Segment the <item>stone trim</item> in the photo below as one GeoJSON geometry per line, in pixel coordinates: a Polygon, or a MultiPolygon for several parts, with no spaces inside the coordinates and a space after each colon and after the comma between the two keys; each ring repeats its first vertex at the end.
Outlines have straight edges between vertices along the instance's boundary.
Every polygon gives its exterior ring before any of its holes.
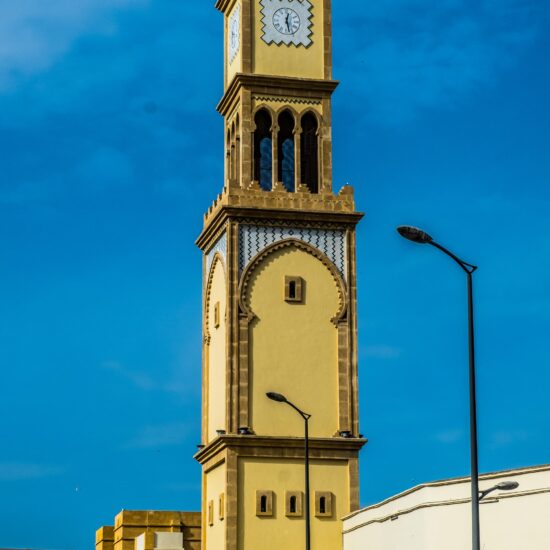
{"type": "Polygon", "coordinates": [[[208,215],[205,219],[205,225],[203,230],[196,241],[196,245],[202,250],[208,247],[230,220],[253,224],[260,224],[268,219],[270,224],[298,224],[311,227],[341,229],[354,228],[364,215],[362,212],[335,210],[308,211],[280,208],[257,208],[227,204],[222,206],[212,215],[208,215]]]}
{"type": "Polygon", "coordinates": [[[239,425],[239,389],[240,379],[238,354],[239,350],[239,335],[238,280],[238,223],[231,222],[228,227],[230,259],[227,289],[228,318],[226,348],[226,366],[227,370],[226,383],[226,428],[229,433],[237,432],[239,425]]]}
{"type": "Polygon", "coordinates": [[[360,506],[360,495],[359,472],[359,461],[357,457],[350,460],[349,466],[350,470],[350,511],[352,512],[358,510],[360,506]]]}
{"type": "Polygon", "coordinates": [[[304,493],[301,491],[285,491],[285,513],[286,517],[303,517],[303,505],[304,493]],[[291,499],[295,497],[295,511],[291,511],[291,499]]]}
{"type": "Polygon", "coordinates": [[[220,114],[225,117],[230,110],[235,101],[240,89],[244,87],[250,89],[252,93],[270,95],[274,93],[278,95],[283,92],[289,95],[303,97],[307,98],[330,97],[339,84],[339,82],[333,80],[302,78],[241,73],[237,73],[230,82],[223,97],[218,104],[217,109],[220,114]]]}
{"type": "MultiPolygon", "coordinates": [[[[304,458],[304,438],[259,436],[253,435],[235,435],[229,434],[218,437],[193,456],[203,466],[215,463],[216,457],[225,451],[237,453],[241,456],[256,456],[274,458],[304,458]]],[[[347,459],[356,457],[361,448],[369,441],[363,438],[347,438],[335,437],[333,438],[310,438],[310,448],[311,458],[330,459],[347,459]]]]}
{"type": "Polygon", "coordinates": [[[234,450],[227,448],[226,482],[226,536],[226,550],[237,550],[238,536],[238,455],[234,450]]]}
{"type": "Polygon", "coordinates": [[[273,511],[274,507],[274,492],[267,490],[256,490],[256,516],[261,517],[273,517],[274,513],[273,511]],[[262,510],[262,501],[265,497],[265,510],[262,510]]]}
{"type": "MultiPolygon", "coordinates": [[[[210,302],[213,277],[217,264],[220,263],[222,267],[227,288],[227,273],[224,260],[220,253],[216,252],[212,261],[205,288],[203,306],[203,358],[202,381],[203,385],[202,390],[202,442],[206,443],[208,439],[209,397],[208,390],[209,386],[210,366],[210,358],[209,349],[211,340],[211,336],[208,327],[208,323],[210,316],[210,302]]],[[[226,342],[227,340],[227,322],[226,324],[226,342]]]]}
{"type": "Polygon", "coordinates": [[[332,518],[333,514],[333,501],[334,497],[333,493],[324,491],[315,491],[315,516],[322,518],[332,518]],[[325,499],[324,504],[324,510],[322,510],[321,503],[321,499],[325,499]]]}
{"type": "Polygon", "coordinates": [[[252,96],[252,100],[256,101],[292,104],[315,105],[320,106],[322,103],[321,99],[292,97],[283,96],[267,95],[263,95],[257,94],[252,96]]]}
{"type": "Polygon", "coordinates": [[[349,301],[349,313],[348,317],[349,321],[349,365],[348,380],[350,396],[350,402],[348,407],[350,418],[352,434],[357,435],[360,433],[359,419],[359,408],[358,397],[359,393],[358,366],[358,337],[357,314],[357,274],[356,251],[356,235],[355,230],[348,230],[348,244],[347,248],[349,301]]]}

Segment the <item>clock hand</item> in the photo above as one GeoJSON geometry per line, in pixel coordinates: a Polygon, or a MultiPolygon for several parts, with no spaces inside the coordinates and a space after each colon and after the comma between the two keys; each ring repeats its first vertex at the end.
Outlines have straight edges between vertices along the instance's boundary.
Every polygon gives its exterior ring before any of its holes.
{"type": "Polygon", "coordinates": [[[287,29],[290,33],[291,30],[290,25],[290,13],[287,12],[285,20],[287,28],[287,29]]]}

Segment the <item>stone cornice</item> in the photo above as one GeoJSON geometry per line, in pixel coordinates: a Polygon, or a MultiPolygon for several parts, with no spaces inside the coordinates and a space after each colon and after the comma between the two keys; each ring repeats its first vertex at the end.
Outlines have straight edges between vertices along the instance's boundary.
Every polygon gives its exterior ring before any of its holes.
{"type": "MultiPolygon", "coordinates": [[[[223,435],[216,438],[208,445],[195,454],[194,458],[200,463],[204,464],[226,449],[237,451],[240,456],[260,456],[265,455],[270,456],[282,454],[289,451],[294,453],[304,449],[304,439],[295,437],[276,437],[245,435],[223,435]]],[[[349,457],[350,453],[355,455],[367,443],[367,439],[333,437],[335,438],[313,438],[309,439],[310,455],[314,460],[320,450],[319,458],[330,458],[339,455],[344,459],[349,457]]]]}
{"type": "Polygon", "coordinates": [[[228,113],[233,103],[241,88],[245,87],[249,90],[256,93],[273,94],[280,94],[282,89],[286,94],[302,96],[307,98],[320,97],[329,97],[339,84],[339,82],[334,80],[312,79],[266,75],[237,73],[234,77],[229,85],[217,107],[218,112],[224,116],[228,113]]]}
{"type": "Polygon", "coordinates": [[[353,228],[364,217],[364,213],[358,212],[296,210],[290,209],[263,209],[251,207],[222,206],[216,213],[207,219],[203,230],[197,239],[196,244],[200,249],[205,250],[210,242],[218,235],[220,229],[230,220],[244,220],[248,222],[252,220],[260,224],[264,222],[305,222],[322,226],[326,224],[332,224],[346,228],[353,228]]]}
{"type": "Polygon", "coordinates": [[[217,0],[215,4],[215,8],[219,10],[220,12],[225,13],[228,9],[232,7],[232,5],[237,1],[235,0],[217,0]]]}

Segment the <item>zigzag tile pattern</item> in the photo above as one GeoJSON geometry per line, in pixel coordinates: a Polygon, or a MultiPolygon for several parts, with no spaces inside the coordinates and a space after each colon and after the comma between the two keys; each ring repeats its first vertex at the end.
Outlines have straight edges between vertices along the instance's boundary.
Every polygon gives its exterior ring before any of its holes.
{"type": "Polygon", "coordinates": [[[289,104],[300,104],[317,105],[321,105],[321,100],[302,98],[283,97],[271,96],[265,96],[255,95],[251,98],[256,101],[272,102],[289,104]]]}
{"type": "Polygon", "coordinates": [[[346,281],[346,270],[345,266],[346,254],[346,248],[345,231],[293,226],[272,226],[240,225],[239,230],[239,273],[242,273],[250,261],[259,253],[269,245],[286,239],[293,238],[304,241],[324,253],[335,265],[342,277],[346,281]]]}
{"type": "Polygon", "coordinates": [[[226,262],[227,246],[227,235],[225,231],[224,232],[209,251],[206,256],[206,277],[210,272],[215,254],[218,253],[222,256],[225,264],[226,262]]]}
{"type": "Polygon", "coordinates": [[[309,47],[312,42],[311,36],[313,32],[312,29],[312,12],[313,6],[309,0],[303,0],[300,2],[275,2],[272,0],[261,0],[262,32],[263,32],[262,39],[268,44],[274,43],[278,45],[282,43],[289,45],[302,46],[309,47]],[[272,23],[274,12],[283,7],[287,7],[296,11],[300,17],[301,23],[301,29],[294,34],[283,35],[274,29],[272,23]]]}

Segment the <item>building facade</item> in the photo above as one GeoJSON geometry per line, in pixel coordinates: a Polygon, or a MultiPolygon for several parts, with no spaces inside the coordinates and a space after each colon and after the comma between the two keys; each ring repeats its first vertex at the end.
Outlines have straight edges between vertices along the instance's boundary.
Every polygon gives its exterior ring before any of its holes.
{"type": "MultiPolygon", "coordinates": [[[[184,550],[194,550],[200,541],[202,550],[303,549],[306,511],[304,483],[304,422],[289,406],[268,400],[266,392],[279,392],[310,415],[311,548],[315,550],[342,550],[342,517],[359,508],[358,453],[366,441],[359,435],[358,406],[355,228],[363,215],[355,211],[353,188],[346,186],[333,192],[331,96],[338,84],[332,78],[331,0],[218,0],[216,7],[224,15],[224,94],[217,108],[225,122],[225,173],[221,191],[204,217],[204,227],[196,243],[203,252],[203,383],[202,444],[196,458],[202,467],[202,504],[200,537],[193,522],[193,538],[181,538],[184,550]]],[[[149,525],[153,512],[123,512],[116,518],[114,527],[104,527],[97,532],[96,550],[153,550],[181,540],[163,533],[190,533],[184,523],[167,528],[161,521],[149,525]]]]}
{"type": "Polygon", "coordinates": [[[222,191],[204,217],[204,227],[197,243],[204,253],[203,380],[202,448],[196,456],[202,467],[202,537],[204,550],[245,550],[263,548],[303,549],[305,527],[303,421],[291,407],[268,400],[266,392],[279,392],[310,415],[312,548],[318,550],[342,549],[342,518],[359,507],[358,453],[365,442],[358,434],[355,227],[363,215],[355,211],[353,188],[346,186],[333,193],[331,97],[338,83],[332,80],[331,0],[219,0],[216,6],[224,15],[225,57],[225,92],[217,108],[225,121],[225,178],[222,191]]]}
{"type": "Polygon", "coordinates": [[[113,526],[104,526],[96,531],[96,550],[201,550],[201,516],[200,512],[154,511],[137,511],[123,510],[115,516],[113,526]]]}
{"type": "MultiPolygon", "coordinates": [[[[344,550],[350,550],[441,550],[463,550],[471,546],[471,516],[470,477],[452,479],[424,484],[399,494],[382,502],[353,513],[344,519],[344,550]]],[[[496,491],[484,498],[480,504],[481,545],[484,550],[542,550],[550,547],[550,524],[547,519],[550,508],[550,465],[545,465],[480,475],[480,490],[486,490],[504,481],[515,481],[519,483],[519,488],[508,492],[496,491]]]]}

